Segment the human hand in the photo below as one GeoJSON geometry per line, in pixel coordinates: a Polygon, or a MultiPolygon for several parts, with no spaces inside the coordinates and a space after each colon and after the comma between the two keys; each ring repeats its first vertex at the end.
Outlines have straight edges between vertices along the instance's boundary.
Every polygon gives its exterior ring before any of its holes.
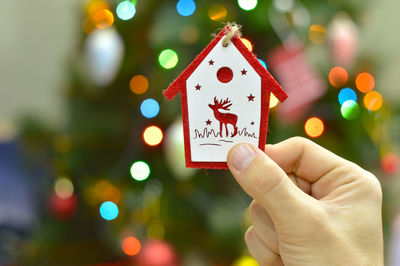
{"type": "Polygon", "coordinates": [[[295,137],[274,145],[267,145],[264,152],[248,144],[239,144],[232,148],[228,155],[228,166],[238,183],[254,200],[250,206],[250,214],[253,224],[246,233],[245,237],[249,252],[261,266],[272,265],[383,265],[383,244],[381,210],[382,194],[380,184],[375,176],[355,164],[336,155],[307,139],[295,137]]]}

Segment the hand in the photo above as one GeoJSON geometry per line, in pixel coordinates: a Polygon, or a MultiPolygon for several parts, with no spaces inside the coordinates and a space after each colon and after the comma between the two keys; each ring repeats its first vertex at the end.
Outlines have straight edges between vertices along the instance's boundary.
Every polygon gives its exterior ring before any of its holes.
{"type": "Polygon", "coordinates": [[[245,238],[250,253],[260,265],[364,265],[383,265],[383,244],[381,210],[382,194],[380,184],[375,176],[353,163],[341,158],[311,141],[299,137],[295,137],[274,145],[267,145],[265,153],[250,144],[239,144],[232,148],[228,155],[228,166],[240,186],[254,199],[250,207],[250,214],[253,224],[246,233],[245,238]]]}

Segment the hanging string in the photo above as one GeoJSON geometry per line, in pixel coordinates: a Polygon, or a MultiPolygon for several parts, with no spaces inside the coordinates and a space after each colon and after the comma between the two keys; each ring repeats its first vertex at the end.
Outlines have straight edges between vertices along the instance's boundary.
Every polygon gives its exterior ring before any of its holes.
{"type": "Polygon", "coordinates": [[[229,26],[229,30],[227,30],[226,35],[225,35],[223,40],[222,41],[222,45],[223,47],[227,47],[232,38],[236,35],[238,35],[239,39],[241,36],[241,25],[238,24],[234,22],[226,24],[229,26]]]}

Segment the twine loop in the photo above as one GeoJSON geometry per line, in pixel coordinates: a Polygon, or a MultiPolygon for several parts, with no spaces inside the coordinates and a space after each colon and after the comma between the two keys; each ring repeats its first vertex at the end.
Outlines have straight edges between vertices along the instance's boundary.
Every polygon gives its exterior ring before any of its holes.
{"type": "Polygon", "coordinates": [[[222,41],[222,45],[223,47],[227,47],[229,44],[232,38],[237,34],[239,37],[240,39],[241,33],[240,28],[241,30],[241,25],[238,25],[238,24],[234,22],[226,24],[230,27],[226,30],[226,31],[225,35],[222,41]]]}

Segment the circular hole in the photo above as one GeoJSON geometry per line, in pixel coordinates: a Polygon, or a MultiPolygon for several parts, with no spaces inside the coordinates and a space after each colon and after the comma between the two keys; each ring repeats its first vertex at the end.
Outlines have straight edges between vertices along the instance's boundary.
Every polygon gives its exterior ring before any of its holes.
{"type": "Polygon", "coordinates": [[[227,83],[231,81],[233,77],[233,71],[228,67],[221,67],[217,72],[217,77],[219,81],[223,83],[227,83]]]}

